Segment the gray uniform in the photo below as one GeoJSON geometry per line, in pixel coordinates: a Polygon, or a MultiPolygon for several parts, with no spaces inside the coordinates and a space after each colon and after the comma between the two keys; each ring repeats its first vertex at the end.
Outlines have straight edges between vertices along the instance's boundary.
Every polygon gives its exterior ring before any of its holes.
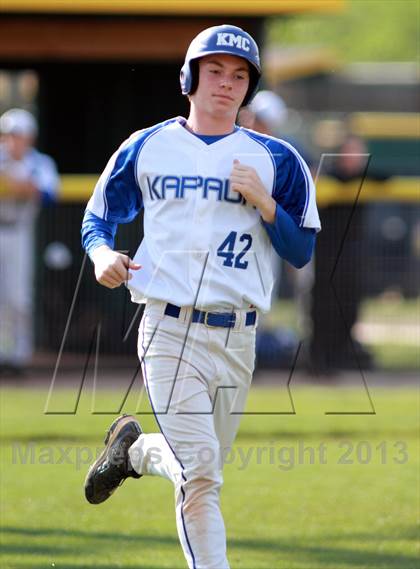
{"type": "Polygon", "coordinates": [[[0,197],[0,364],[8,364],[20,367],[26,365],[31,357],[33,349],[32,315],[33,307],[34,230],[36,218],[42,201],[51,201],[55,199],[59,181],[55,163],[49,156],[40,153],[34,149],[30,149],[21,160],[14,160],[8,153],[4,145],[0,145],[0,173],[12,178],[31,181],[40,193],[40,199],[19,200],[8,197],[0,197]]]}

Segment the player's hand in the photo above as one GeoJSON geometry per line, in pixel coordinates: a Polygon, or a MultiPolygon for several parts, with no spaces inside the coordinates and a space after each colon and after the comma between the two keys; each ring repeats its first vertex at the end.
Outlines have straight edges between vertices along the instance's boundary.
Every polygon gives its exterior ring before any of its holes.
{"type": "Polygon", "coordinates": [[[239,160],[235,159],[233,164],[233,168],[230,177],[231,190],[238,192],[246,199],[248,203],[258,208],[263,219],[269,223],[273,223],[275,218],[276,202],[268,193],[256,171],[254,168],[241,164],[239,160]]]}
{"type": "Polygon", "coordinates": [[[122,283],[126,282],[133,277],[128,270],[139,270],[142,265],[135,263],[127,255],[114,251],[106,245],[96,247],[91,256],[95,269],[95,276],[97,281],[102,285],[111,289],[119,287],[122,283]]]}

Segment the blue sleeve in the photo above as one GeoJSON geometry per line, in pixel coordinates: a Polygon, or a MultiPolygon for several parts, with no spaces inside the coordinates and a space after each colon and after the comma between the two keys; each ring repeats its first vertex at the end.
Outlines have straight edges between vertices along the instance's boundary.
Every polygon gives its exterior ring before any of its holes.
{"type": "Polygon", "coordinates": [[[248,136],[266,149],[270,157],[273,168],[273,178],[271,192],[272,197],[293,220],[298,227],[312,229],[316,232],[320,231],[321,227],[316,204],[316,191],[309,168],[297,150],[287,141],[243,129],[248,136]]]}
{"type": "Polygon", "coordinates": [[[140,135],[134,135],[123,143],[110,159],[105,169],[99,179],[87,207],[93,213],[102,219],[115,223],[129,223],[136,217],[143,205],[142,193],[137,180],[136,171],[137,158],[142,144],[142,139],[140,135]]]}
{"type": "Polygon", "coordinates": [[[273,246],[277,253],[297,268],[301,268],[308,263],[311,258],[315,243],[315,235],[319,225],[318,214],[311,213],[308,221],[308,207],[315,192],[311,175],[305,162],[295,149],[285,141],[280,141],[269,140],[267,145],[271,152],[275,171],[275,177],[273,187],[272,196],[276,203],[276,210],[275,219],[272,224],[264,223],[273,246]]]}
{"type": "Polygon", "coordinates": [[[82,245],[90,257],[94,249],[105,244],[112,248],[114,245],[114,240],[117,228],[117,223],[104,220],[87,209],[86,208],[83,220],[81,232],[82,238],[82,245]]]}
{"type": "Polygon", "coordinates": [[[113,248],[115,235],[119,223],[127,223],[133,220],[143,206],[142,195],[136,177],[136,162],[143,139],[140,133],[136,133],[126,140],[112,156],[97,183],[92,196],[87,205],[82,224],[82,246],[90,256],[97,247],[105,244],[113,248]]]}
{"type": "Polygon", "coordinates": [[[105,218],[110,221],[118,223],[127,223],[131,221],[136,217],[142,206],[142,195],[135,176],[135,165],[138,148],[137,144],[133,144],[121,150],[114,164],[114,166],[104,188],[106,204],[106,214],[105,218]]]}
{"type": "Polygon", "coordinates": [[[285,259],[297,268],[301,268],[309,262],[312,256],[315,243],[316,230],[309,228],[303,228],[299,227],[288,213],[277,203],[274,223],[270,224],[263,221],[265,227],[275,250],[279,256],[285,259]]]}
{"type": "Polygon", "coordinates": [[[282,146],[271,148],[275,166],[275,174],[274,187],[272,192],[272,196],[275,200],[289,215],[299,227],[303,227],[307,211],[309,199],[313,184],[312,177],[306,164],[297,152],[284,142],[282,146]]]}

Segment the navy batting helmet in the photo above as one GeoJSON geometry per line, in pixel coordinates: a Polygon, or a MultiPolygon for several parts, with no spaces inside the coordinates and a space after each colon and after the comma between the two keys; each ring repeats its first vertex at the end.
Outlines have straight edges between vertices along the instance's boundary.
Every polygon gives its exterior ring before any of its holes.
{"type": "Polygon", "coordinates": [[[208,28],[201,32],[193,39],[186,54],[185,61],[180,73],[181,90],[184,95],[193,94],[198,85],[198,59],[208,55],[220,53],[232,55],[246,59],[249,63],[250,73],[249,87],[242,105],[247,105],[256,93],[261,74],[260,60],[258,46],[252,37],[246,32],[240,28],[232,25],[221,25],[208,28]]]}

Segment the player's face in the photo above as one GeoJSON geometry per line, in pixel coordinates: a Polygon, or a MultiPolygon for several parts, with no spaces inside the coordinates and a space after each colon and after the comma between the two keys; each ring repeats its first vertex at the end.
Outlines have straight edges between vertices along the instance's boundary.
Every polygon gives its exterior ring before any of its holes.
{"type": "Polygon", "coordinates": [[[198,87],[191,99],[198,110],[217,116],[230,116],[235,117],[246,95],[249,84],[249,70],[248,63],[242,58],[226,54],[218,54],[206,56],[199,60],[199,80],[198,87]]]}
{"type": "Polygon", "coordinates": [[[32,145],[33,143],[33,137],[25,135],[12,134],[8,134],[3,137],[7,152],[11,155],[13,159],[18,160],[22,159],[25,154],[32,145]]]}

